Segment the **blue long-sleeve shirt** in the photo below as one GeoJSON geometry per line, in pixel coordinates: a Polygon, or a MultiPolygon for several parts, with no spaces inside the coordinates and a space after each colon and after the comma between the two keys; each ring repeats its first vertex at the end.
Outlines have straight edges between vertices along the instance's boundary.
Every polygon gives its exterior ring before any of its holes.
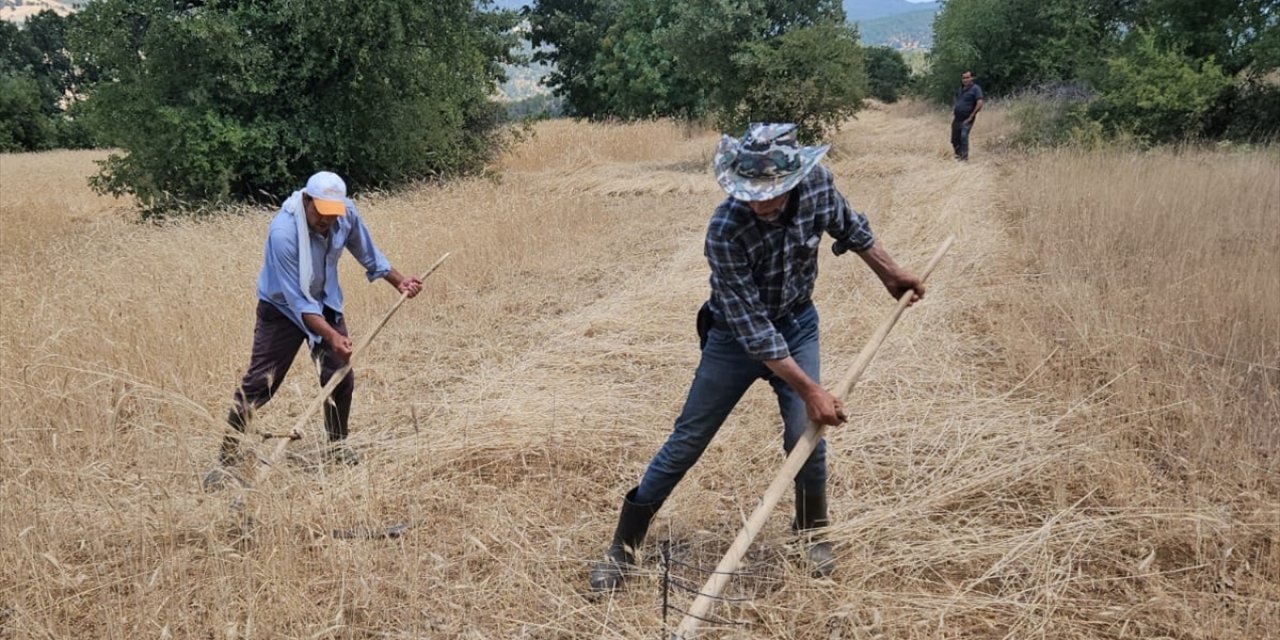
{"type": "Polygon", "coordinates": [[[818,248],[823,232],[837,240],[831,249],[838,255],[850,251],[860,252],[872,248],[875,239],[866,217],[852,208],[836,188],[830,170],[819,165],[795,187],[786,210],[777,220],[769,222],[758,219],[747,203],[730,198],[720,204],[709,223],[704,251],[711,269],[711,311],[725,322],[750,356],[758,360],[776,360],[791,355],[785,340],[771,322],[810,299],[818,272],[818,248]]]}
{"type": "Polygon", "coordinates": [[[391,264],[375,245],[353,202],[348,199],[346,203],[346,215],[338,218],[325,234],[318,234],[308,229],[313,273],[309,289],[313,302],[304,295],[301,287],[298,263],[299,258],[297,225],[293,213],[282,209],[271,221],[264,249],[264,260],[257,285],[258,298],[271,304],[303,330],[313,344],[320,341],[320,337],[309,330],[301,318],[305,314],[322,315],[325,306],[339,313],[343,312],[343,295],[337,275],[338,262],[344,248],[364,267],[369,282],[384,277],[391,271],[391,264]]]}

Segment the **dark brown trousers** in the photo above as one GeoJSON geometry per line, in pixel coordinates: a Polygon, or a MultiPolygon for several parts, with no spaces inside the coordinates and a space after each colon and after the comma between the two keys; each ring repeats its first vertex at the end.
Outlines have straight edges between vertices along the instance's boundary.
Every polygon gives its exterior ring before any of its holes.
{"type": "MultiPolygon", "coordinates": [[[[253,411],[266,404],[276,393],[293,363],[299,348],[308,341],[306,333],[268,302],[259,300],[256,310],[256,318],[250,364],[234,396],[234,403],[228,418],[228,425],[243,433],[253,411]]],[[[348,432],[348,419],[354,386],[354,372],[350,372],[334,390],[325,406],[325,420],[326,430],[331,441],[346,439],[348,432]]],[[[344,364],[323,341],[311,349],[312,359],[320,363],[320,385],[325,385],[344,364]]],[[[326,306],[324,313],[326,321],[344,336],[349,335],[343,316],[326,306]]],[[[229,444],[234,448],[234,438],[229,438],[229,444]]]]}

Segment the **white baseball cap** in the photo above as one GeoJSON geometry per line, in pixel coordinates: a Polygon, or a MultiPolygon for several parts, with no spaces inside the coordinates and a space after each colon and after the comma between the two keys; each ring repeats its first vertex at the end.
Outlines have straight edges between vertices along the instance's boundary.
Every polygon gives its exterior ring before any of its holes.
{"type": "Polygon", "coordinates": [[[327,216],[343,216],[347,213],[345,200],[347,191],[345,183],[335,172],[321,171],[311,176],[308,180],[303,192],[311,197],[319,214],[327,216]]]}

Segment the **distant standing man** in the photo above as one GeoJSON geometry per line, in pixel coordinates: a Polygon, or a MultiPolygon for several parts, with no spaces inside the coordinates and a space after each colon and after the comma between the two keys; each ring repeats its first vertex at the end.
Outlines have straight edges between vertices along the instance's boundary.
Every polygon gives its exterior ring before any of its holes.
{"type": "MultiPolygon", "coordinates": [[[[705,252],[710,268],[711,295],[697,319],[703,352],[682,411],[668,439],[649,464],[638,486],[627,492],[606,558],[592,568],[589,581],[592,591],[611,591],[621,584],[656,512],[703,452],[743,394],[758,378],[768,381],[777,397],[783,424],[783,447],[790,452],[811,421],[835,426],[845,421],[842,403],[819,384],[818,314],[810,300],[817,274],[819,243],[824,232],[835,238],[833,253],[857,252],[895,297],[913,290],[913,301],[926,293],[921,279],[899,267],[873,236],[866,218],[852,208],[836,188],[830,171],[818,164],[830,146],[799,146],[794,123],[751,124],[741,141],[724,135],[716,151],[713,166],[719,182],[729,195],[715,210],[706,233],[705,252]]],[[[820,442],[795,478],[795,531],[809,537],[808,558],[816,575],[827,575],[835,568],[831,547],[816,532],[827,525],[825,442],[820,442]]]]}
{"type": "Polygon", "coordinates": [[[969,153],[969,137],[976,115],[982,110],[984,103],[984,97],[981,87],[975,83],[971,71],[964,71],[961,77],[961,86],[956,92],[953,105],[953,122],[951,128],[951,141],[956,159],[960,161],[967,161],[969,153]]]}
{"type": "MultiPolygon", "coordinates": [[[[226,422],[242,434],[253,411],[269,402],[280,386],[302,344],[306,342],[319,369],[321,386],[349,361],[353,349],[343,314],[343,294],[337,277],[337,263],[345,248],[365,267],[368,280],[384,279],[402,293],[414,298],[421,290],[421,280],[400,274],[377,249],[339,175],[325,171],[312,175],[302,190],[294,192],[270,223],[264,250],[264,260],[257,284],[258,303],[250,363],[237,391],[226,422]]],[[[324,423],[331,446],[326,457],[351,466],[359,462],[356,453],[340,443],[348,436],[348,423],[355,378],[351,372],[334,390],[324,407],[324,423]]],[[[219,454],[219,465],[203,479],[206,490],[221,488],[230,476],[227,469],[240,461],[237,436],[226,435],[219,454]]]]}

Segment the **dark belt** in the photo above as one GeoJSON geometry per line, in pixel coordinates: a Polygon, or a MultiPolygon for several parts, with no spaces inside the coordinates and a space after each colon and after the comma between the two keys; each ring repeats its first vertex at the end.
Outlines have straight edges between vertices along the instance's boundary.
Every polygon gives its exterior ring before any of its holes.
{"type": "Polygon", "coordinates": [[[809,311],[814,306],[811,299],[806,299],[792,305],[786,312],[770,320],[775,323],[787,321],[786,322],[792,321],[797,316],[809,311]]]}
{"type": "MultiPolygon", "coordinates": [[[[712,328],[719,328],[727,331],[731,329],[724,320],[710,311],[709,301],[704,303],[697,313],[696,327],[701,349],[705,349],[706,344],[709,333],[712,328]]],[[[795,316],[807,311],[813,306],[811,300],[806,299],[791,306],[786,312],[770,320],[775,323],[792,320],[795,316]]]]}
{"type": "MultiPolygon", "coordinates": [[[[792,305],[785,311],[775,317],[769,318],[772,323],[788,322],[792,320],[797,316],[806,312],[814,306],[810,298],[792,305]]],[[[718,314],[710,312],[708,304],[704,304],[704,309],[706,309],[706,315],[701,322],[708,328],[714,327],[726,330],[731,328],[718,314]]]]}

